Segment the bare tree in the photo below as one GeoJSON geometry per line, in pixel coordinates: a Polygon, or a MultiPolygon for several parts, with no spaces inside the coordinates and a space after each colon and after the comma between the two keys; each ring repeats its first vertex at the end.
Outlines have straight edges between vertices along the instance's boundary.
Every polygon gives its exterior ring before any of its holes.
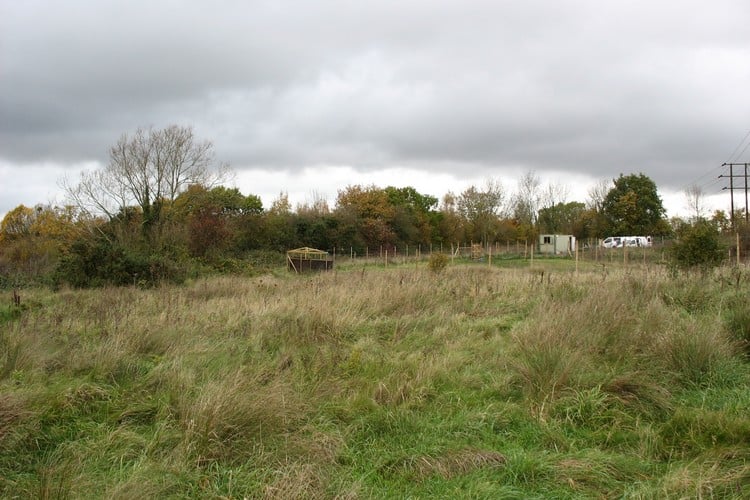
{"type": "Polygon", "coordinates": [[[607,195],[614,185],[611,180],[602,179],[589,189],[588,193],[589,197],[587,201],[587,206],[593,209],[599,213],[602,209],[604,201],[607,195]]]}
{"type": "Polygon", "coordinates": [[[165,201],[172,201],[191,184],[199,184],[209,187],[215,186],[227,178],[229,168],[225,165],[216,165],[211,141],[197,141],[191,128],[174,125],[161,130],[139,129],[131,136],[124,134],[110,150],[109,163],[102,169],[83,172],[78,183],[74,185],[63,179],[63,186],[69,198],[84,212],[105,215],[111,219],[124,209],[135,205],[141,209],[145,224],[158,220],[161,206],[165,201]]]}
{"type": "Polygon", "coordinates": [[[452,191],[448,191],[443,197],[441,201],[439,209],[441,212],[455,214],[457,210],[456,206],[457,204],[457,196],[452,191]]]}
{"type": "Polygon", "coordinates": [[[558,183],[548,182],[541,194],[541,208],[550,207],[557,205],[566,203],[570,192],[569,186],[562,183],[558,183]]]}
{"type": "Polygon", "coordinates": [[[695,222],[702,218],[705,211],[705,194],[702,188],[696,184],[692,184],[686,188],[684,192],[686,200],[687,207],[690,211],[695,222]]]}
{"type": "Polygon", "coordinates": [[[541,181],[534,171],[525,173],[519,181],[517,189],[513,199],[513,217],[521,223],[532,227],[536,223],[538,212],[542,199],[541,186],[541,181]]]}
{"type": "Polygon", "coordinates": [[[330,210],[326,196],[315,190],[310,193],[310,198],[306,198],[305,202],[297,204],[295,212],[302,215],[322,216],[330,214],[330,210]]]}

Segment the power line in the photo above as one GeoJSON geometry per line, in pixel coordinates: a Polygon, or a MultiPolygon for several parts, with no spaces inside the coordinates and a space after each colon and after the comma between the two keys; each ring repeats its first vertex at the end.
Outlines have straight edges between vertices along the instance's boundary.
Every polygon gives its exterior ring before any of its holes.
{"type": "Polygon", "coordinates": [[[750,163],[733,163],[725,163],[721,166],[729,166],[729,175],[719,175],[719,179],[725,177],[729,178],[730,186],[722,189],[728,189],[730,192],[730,201],[731,205],[730,218],[733,228],[734,226],[734,190],[745,190],[745,220],[748,221],[748,167],[750,163]],[[744,187],[740,186],[736,187],[734,185],[734,178],[744,178],[744,187]],[[744,174],[734,174],[734,167],[744,167],[744,174]]]}
{"type": "MultiPolygon", "coordinates": [[[[724,165],[720,165],[705,173],[694,180],[682,186],[681,191],[685,191],[689,187],[693,185],[698,185],[701,180],[705,178],[709,177],[709,181],[713,182],[717,181],[716,180],[715,174],[719,171],[723,169],[724,165]]],[[[701,183],[701,187],[703,187],[707,184],[705,182],[701,183]]]]}
{"type": "MultiPolygon", "coordinates": [[[[730,193],[741,188],[733,187],[733,178],[743,177],[747,185],[747,175],[732,174],[730,166],[730,175],[721,175],[715,176],[716,172],[722,170],[727,166],[738,160],[750,147],[750,130],[748,130],[734,148],[727,161],[700,176],[691,182],[682,186],[682,192],[694,185],[704,191],[714,191],[718,185],[722,185],[722,178],[730,177],[730,187],[721,186],[720,192],[729,189],[730,193]]],[[[748,164],[743,164],[734,163],[733,166],[745,166],[748,164]]]]}
{"type": "Polygon", "coordinates": [[[698,185],[702,188],[706,188],[714,185],[718,183],[717,177],[714,176],[717,171],[721,170],[731,162],[734,162],[745,153],[750,146],[750,141],[747,140],[750,138],[750,131],[749,129],[737,144],[727,160],[727,161],[698,177],[692,181],[682,186],[681,190],[683,191],[693,185],[698,185]],[[709,176],[711,181],[707,184],[700,181],[709,176]]]}
{"type": "Polygon", "coordinates": [[[727,161],[724,164],[735,161],[747,150],[748,146],[750,146],[750,142],[746,145],[740,154],[736,158],[735,155],[742,145],[750,136],[750,129],[742,139],[737,145],[727,161]]]}

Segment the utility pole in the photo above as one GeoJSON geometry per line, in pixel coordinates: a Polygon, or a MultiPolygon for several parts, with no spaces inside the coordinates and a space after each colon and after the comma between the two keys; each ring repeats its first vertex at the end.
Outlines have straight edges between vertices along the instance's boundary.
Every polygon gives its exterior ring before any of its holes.
{"type": "Polygon", "coordinates": [[[729,175],[718,175],[719,178],[729,177],[729,187],[724,187],[723,190],[730,190],[730,199],[731,209],[730,218],[732,227],[735,228],[735,223],[734,214],[735,210],[734,205],[734,190],[744,190],[745,194],[745,221],[748,222],[748,167],[750,163],[723,163],[722,166],[729,166],[729,175]],[[739,186],[735,187],[734,179],[743,178],[744,180],[744,186],[740,187],[739,186]],[[740,174],[734,172],[734,167],[744,167],[744,173],[740,174]]]}

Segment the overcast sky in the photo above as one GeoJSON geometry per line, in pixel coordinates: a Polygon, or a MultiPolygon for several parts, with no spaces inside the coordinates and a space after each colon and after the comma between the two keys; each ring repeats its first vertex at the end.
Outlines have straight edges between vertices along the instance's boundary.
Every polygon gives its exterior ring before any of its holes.
{"type": "Polygon", "coordinates": [[[717,208],[729,207],[727,184],[718,179],[723,161],[750,161],[746,135],[750,130],[750,3],[746,0],[570,0],[406,0],[214,1],[0,0],[0,214],[22,204],[62,201],[58,180],[107,163],[109,147],[124,133],[140,128],[191,125],[199,138],[213,141],[218,159],[228,162],[237,174],[233,183],[244,192],[260,195],[266,208],[282,190],[296,203],[322,196],[333,204],[337,191],[350,184],[412,186],[437,198],[494,177],[512,192],[522,174],[533,171],[545,182],[568,186],[570,201],[585,201],[588,188],[600,180],[641,171],[655,181],[671,215],[686,209],[682,192],[690,183],[701,186],[717,208]]]}

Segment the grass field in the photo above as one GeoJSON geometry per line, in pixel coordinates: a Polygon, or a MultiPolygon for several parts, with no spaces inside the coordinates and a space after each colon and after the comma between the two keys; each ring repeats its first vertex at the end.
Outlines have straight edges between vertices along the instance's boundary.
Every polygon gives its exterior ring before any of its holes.
{"type": "Polygon", "coordinates": [[[750,272],[726,268],[706,277],[672,276],[657,265],[624,267],[587,263],[575,272],[570,261],[537,261],[531,267],[454,264],[436,274],[423,265],[352,267],[323,274],[297,276],[281,272],[253,278],[219,277],[155,289],[119,288],[74,291],[22,290],[22,306],[0,305],[0,498],[744,498],[750,497],[750,272]]]}

